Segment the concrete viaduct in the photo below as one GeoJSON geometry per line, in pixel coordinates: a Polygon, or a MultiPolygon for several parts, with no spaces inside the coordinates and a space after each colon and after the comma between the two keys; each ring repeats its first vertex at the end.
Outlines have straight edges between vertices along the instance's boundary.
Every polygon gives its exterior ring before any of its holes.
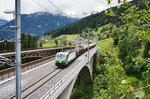
{"type": "MultiPolygon", "coordinates": [[[[22,91],[21,96],[23,99],[69,99],[71,93],[75,83],[78,76],[80,76],[81,83],[84,84],[89,82],[92,81],[93,63],[94,60],[93,60],[96,56],[98,52],[98,46],[93,47],[95,48],[90,49],[90,54],[89,58],[90,60],[88,64],[88,59],[87,54],[88,56],[88,51],[83,54],[70,64],[69,65],[68,67],[62,69],[55,66],[55,60],[53,60],[47,63],[41,65],[28,71],[24,72],[21,73],[21,87],[22,91]]],[[[0,99],[15,99],[15,76],[2,81],[0,81],[0,99]]]]}

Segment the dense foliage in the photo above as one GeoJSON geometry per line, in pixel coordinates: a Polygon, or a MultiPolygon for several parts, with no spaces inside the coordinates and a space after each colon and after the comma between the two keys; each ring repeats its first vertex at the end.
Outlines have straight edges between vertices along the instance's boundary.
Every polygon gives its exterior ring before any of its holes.
{"type": "MultiPolygon", "coordinates": [[[[38,48],[38,37],[34,36],[32,36],[29,34],[25,35],[27,34],[22,33],[21,36],[21,48],[22,50],[33,49],[38,48]]],[[[5,40],[4,42],[0,42],[0,51],[14,51],[15,50],[15,46],[14,37],[13,37],[11,38],[9,39],[11,40],[5,40]],[[10,41],[12,42],[9,42],[10,41]]],[[[1,38],[1,41],[5,39],[3,38],[1,38]]]]}
{"type": "MultiPolygon", "coordinates": [[[[84,97],[84,96],[78,99],[134,99],[149,99],[150,97],[150,4],[149,0],[137,0],[138,5],[136,5],[130,3],[122,6],[119,6],[120,9],[124,8],[127,9],[118,16],[123,24],[119,24],[111,23],[104,26],[102,27],[96,28],[91,32],[96,32],[100,35],[99,40],[99,44],[101,53],[98,57],[97,62],[96,72],[94,72],[94,79],[93,83],[89,85],[93,91],[93,93],[87,93],[89,94],[89,98],[84,97]],[[137,6],[139,5],[141,6],[142,4],[142,9],[137,6]]],[[[111,9],[111,10],[106,11],[105,13],[110,16],[114,16],[118,15],[117,12],[111,9]]],[[[81,85],[80,86],[75,86],[75,91],[74,89],[73,92],[78,90],[80,91],[84,91],[85,87],[81,85]],[[81,86],[83,87],[83,89],[82,90],[81,86]]],[[[74,94],[73,93],[70,98],[74,98],[74,94]]]]}
{"type": "Polygon", "coordinates": [[[29,49],[33,49],[38,48],[38,41],[39,37],[35,36],[32,36],[29,32],[27,35],[23,33],[21,35],[21,47],[24,51],[25,48],[26,50],[29,49]]]}

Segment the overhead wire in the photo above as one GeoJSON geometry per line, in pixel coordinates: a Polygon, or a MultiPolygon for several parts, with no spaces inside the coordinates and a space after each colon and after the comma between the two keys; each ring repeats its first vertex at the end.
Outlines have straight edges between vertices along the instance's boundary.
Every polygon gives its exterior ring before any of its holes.
{"type": "Polygon", "coordinates": [[[46,0],[50,3],[61,12],[64,14],[67,14],[65,13],[58,7],[51,1],[50,0],[46,0]]]}
{"type": "MultiPolygon", "coordinates": [[[[47,1],[60,11],[61,13],[67,16],[67,14],[54,4],[52,1],[48,0],[47,1]]],[[[70,20],[71,23],[73,21],[69,19],[71,18],[67,18],[70,20]]]]}
{"type": "Polygon", "coordinates": [[[36,4],[49,12],[52,12],[49,10],[48,9],[37,2],[33,0],[32,0],[35,4],[36,2],[36,4]]]}
{"type": "MultiPolygon", "coordinates": [[[[61,21],[57,19],[56,21],[59,21],[55,24],[59,27],[58,28],[60,28],[59,25],[60,27],[60,23],[62,23],[62,25],[66,25],[73,22],[73,19],[72,21],[69,17],[67,22],[66,20],[62,21],[61,21]],[[64,21],[65,21],[65,22],[64,23],[64,21]],[[70,22],[69,23],[69,21],[70,21],[70,22]]],[[[50,0],[46,0],[61,12],[61,13],[67,16],[68,15],[64,12],[51,1],[50,0]]],[[[39,6],[51,13],[51,11],[37,2],[38,1],[31,0],[39,6]]]]}
{"type": "MultiPolygon", "coordinates": [[[[39,3],[36,1],[32,0],[32,1],[42,8],[49,12],[50,13],[52,13],[50,10],[43,6],[39,3]]],[[[57,21],[59,20],[54,19],[57,21]]],[[[58,23],[57,22],[57,24],[58,24],[58,23]]]]}
{"type": "MultiPolygon", "coordinates": [[[[51,4],[62,13],[62,14],[67,15],[67,14],[54,4],[52,1],[48,0],[47,1],[51,4]]],[[[32,0],[32,1],[44,9],[51,13],[51,11],[37,2],[37,1],[32,0]]],[[[71,23],[73,21],[69,19],[71,23]]]]}

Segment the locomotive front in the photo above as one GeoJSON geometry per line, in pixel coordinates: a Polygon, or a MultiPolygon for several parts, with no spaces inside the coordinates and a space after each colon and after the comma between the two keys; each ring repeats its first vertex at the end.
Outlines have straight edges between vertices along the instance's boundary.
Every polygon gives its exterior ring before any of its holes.
{"type": "Polygon", "coordinates": [[[68,53],[60,52],[56,54],[56,61],[55,65],[60,67],[61,66],[65,66],[66,64],[66,62],[67,58],[66,60],[68,53]]]}

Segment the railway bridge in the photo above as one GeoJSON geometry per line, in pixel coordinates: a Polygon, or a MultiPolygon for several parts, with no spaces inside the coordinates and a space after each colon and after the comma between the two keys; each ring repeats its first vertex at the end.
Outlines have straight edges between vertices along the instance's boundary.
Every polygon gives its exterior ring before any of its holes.
{"type": "MultiPolygon", "coordinates": [[[[75,47],[52,47],[54,48],[50,47],[48,48],[38,48],[40,49],[27,50],[21,51],[21,59],[31,58],[35,57],[38,58],[36,57],[40,58],[47,57],[53,55],[54,55],[58,52],[62,51],[63,50],[73,49],[75,47]]],[[[0,67],[4,66],[6,64],[9,64],[15,61],[15,54],[17,53],[13,52],[6,52],[4,53],[0,53],[0,60],[1,58],[0,62],[0,67]],[[7,61],[1,61],[2,59],[4,60],[8,60],[7,61]],[[5,64],[1,64],[2,63],[4,63],[5,62],[5,64]],[[2,58],[3,57],[5,58],[2,58]]]]}
{"type": "MultiPolygon", "coordinates": [[[[21,57],[22,59],[26,58],[37,57],[45,57],[56,54],[58,52],[62,50],[65,50],[75,48],[73,47],[51,47],[47,48],[42,48],[31,50],[27,50],[21,51],[21,57]]],[[[6,52],[4,53],[0,53],[0,57],[1,56],[14,60],[15,58],[15,52],[6,52]]]]}
{"type": "MultiPolygon", "coordinates": [[[[93,59],[96,55],[98,51],[98,47],[96,45],[94,48],[90,49],[90,53],[89,57],[90,61],[88,63],[88,56],[87,58],[88,52],[88,51],[83,54],[70,64],[69,65],[68,67],[64,68],[59,68],[55,66],[55,60],[52,60],[46,63],[40,65],[27,71],[21,73],[21,89],[22,87],[21,95],[23,99],[69,99],[70,95],[76,80],[79,75],[82,84],[92,81],[93,61],[93,59]]],[[[11,77],[4,80],[0,81],[0,99],[9,99],[7,98],[14,99],[15,97],[15,77],[11,77]]]]}

